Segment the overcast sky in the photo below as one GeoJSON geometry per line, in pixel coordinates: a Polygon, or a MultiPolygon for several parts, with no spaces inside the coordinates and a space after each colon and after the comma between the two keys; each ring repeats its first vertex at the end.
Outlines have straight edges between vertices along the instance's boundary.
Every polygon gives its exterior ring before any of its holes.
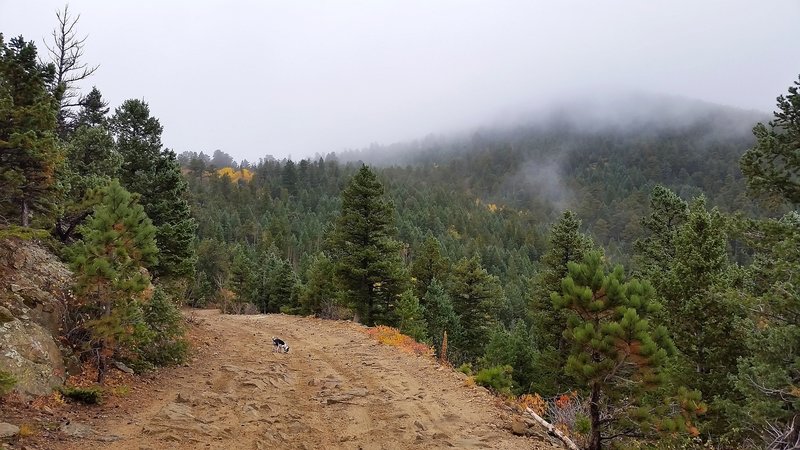
{"type": "MultiPolygon", "coordinates": [[[[800,0],[577,1],[412,1],[242,1],[72,0],[70,10],[81,14],[79,33],[88,35],[84,61],[101,66],[86,86],[96,85],[114,108],[127,98],[144,98],[164,127],[163,144],[179,152],[224,150],[236,158],[254,161],[266,155],[301,157],[378,143],[385,144],[473,127],[510,113],[533,109],[552,100],[577,93],[632,90],[683,96],[749,109],[773,111],[776,96],[783,93],[800,72],[800,0]]],[[[56,23],[55,12],[64,2],[45,0],[0,0],[0,29],[7,37],[21,35],[40,44],[56,23]]]]}

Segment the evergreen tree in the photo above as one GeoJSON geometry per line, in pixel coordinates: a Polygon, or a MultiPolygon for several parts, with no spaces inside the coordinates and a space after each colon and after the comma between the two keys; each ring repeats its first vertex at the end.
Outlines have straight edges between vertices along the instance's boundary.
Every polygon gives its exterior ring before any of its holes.
{"type": "Polygon", "coordinates": [[[518,320],[513,324],[511,331],[499,326],[492,333],[484,355],[481,359],[481,367],[488,368],[502,366],[509,366],[513,368],[512,375],[513,384],[512,391],[516,395],[532,392],[531,387],[539,376],[534,365],[536,356],[532,340],[524,321],[518,320]]]}
{"type": "Polygon", "coordinates": [[[189,345],[185,337],[185,329],[183,319],[179,309],[168,297],[161,287],[156,287],[150,300],[144,303],[143,310],[143,319],[154,336],[144,349],[143,356],[145,360],[157,366],[164,366],[182,363],[186,357],[189,345]]]}
{"type": "Polygon", "coordinates": [[[83,104],[78,114],[78,119],[75,123],[76,129],[71,133],[66,146],[67,156],[62,178],[67,187],[66,196],[61,208],[62,212],[56,223],[55,232],[62,242],[71,241],[76,228],[91,212],[97,200],[97,191],[118,175],[123,160],[116,150],[112,135],[106,126],[106,119],[104,115],[108,110],[98,90],[94,89],[90,94],[90,102],[83,104]]]}
{"type": "Polygon", "coordinates": [[[285,259],[277,259],[274,264],[264,266],[272,268],[266,277],[268,281],[266,295],[263,296],[268,299],[266,311],[271,313],[282,312],[296,312],[298,305],[298,287],[299,281],[289,262],[285,259]]]}
{"type": "Polygon", "coordinates": [[[187,197],[187,183],[181,174],[175,153],[170,150],[161,150],[161,133],[163,129],[156,117],[151,117],[148,105],[140,100],[127,100],[116,110],[111,122],[111,127],[116,137],[117,148],[123,159],[120,175],[123,185],[131,191],[141,193],[146,213],[151,217],[158,230],[157,237],[158,246],[161,252],[159,264],[155,269],[156,275],[179,276],[192,276],[196,257],[194,247],[194,239],[196,224],[190,213],[187,197]]]}
{"type": "Polygon", "coordinates": [[[650,214],[642,219],[642,225],[648,234],[645,238],[637,240],[634,246],[640,270],[656,287],[660,287],[659,281],[663,279],[663,273],[667,271],[675,259],[676,239],[678,231],[689,215],[689,205],[668,188],[658,185],[653,190],[650,196],[650,214]]]}
{"type": "Polygon", "coordinates": [[[400,297],[397,307],[398,325],[400,332],[407,335],[419,342],[427,341],[427,324],[425,320],[425,308],[421,306],[418,298],[414,294],[410,289],[403,292],[400,297]]]}
{"type": "Polygon", "coordinates": [[[404,290],[407,279],[399,254],[401,246],[395,239],[394,212],[392,204],[385,199],[383,186],[372,171],[363,165],[342,193],[342,206],[331,241],[332,254],[337,262],[336,273],[348,301],[354,306],[363,322],[368,325],[395,323],[394,307],[400,293],[404,290]]]}
{"type": "Polygon", "coordinates": [[[481,265],[476,256],[471,258],[462,258],[453,268],[449,292],[453,301],[453,305],[461,326],[461,332],[456,347],[467,361],[475,361],[482,355],[491,330],[497,323],[496,313],[502,306],[505,301],[504,294],[498,278],[489,274],[481,265]]]}
{"type": "Polygon", "coordinates": [[[778,96],[777,103],[779,110],[774,113],[774,119],[767,126],[761,123],[757,124],[752,131],[757,141],[755,146],[747,151],[741,160],[741,168],[747,179],[748,185],[757,192],[775,195],[795,206],[800,205],[800,92],[800,76],[788,90],[789,94],[778,96]]]}
{"type": "MultiPolygon", "coordinates": [[[[727,240],[725,218],[715,209],[709,212],[705,209],[705,199],[701,197],[692,202],[686,222],[679,230],[675,242],[674,258],[665,277],[663,299],[665,308],[662,320],[669,325],[677,347],[690,363],[685,373],[687,385],[700,390],[710,398],[717,396],[728,397],[734,392],[729,380],[729,375],[736,372],[736,361],[743,353],[744,338],[740,325],[747,313],[735,293],[728,290],[733,287],[733,274],[727,257],[727,240]]],[[[709,419],[717,419],[714,410],[709,419]]],[[[716,423],[714,428],[719,428],[721,424],[716,423]]]]}
{"type": "Polygon", "coordinates": [[[450,342],[458,341],[461,331],[457,316],[454,310],[453,303],[444,286],[437,278],[433,278],[430,282],[424,298],[424,311],[426,323],[428,324],[428,333],[439,358],[444,357],[448,360],[452,359],[453,348],[451,346],[448,351],[448,355],[442,355],[442,348],[444,333],[446,332],[450,342]]]}
{"type": "Polygon", "coordinates": [[[800,433],[800,398],[797,394],[800,383],[800,268],[800,214],[793,212],[778,220],[768,220],[752,223],[748,234],[753,237],[751,245],[757,250],[754,262],[747,270],[746,277],[749,296],[747,303],[753,312],[756,325],[745,342],[750,351],[747,355],[739,360],[735,383],[737,390],[744,396],[744,400],[727,412],[741,421],[738,427],[745,431],[744,437],[759,440],[764,437],[767,448],[789,448],[790,443],[796,442],[800,433]]]}
{"type": "Polygon", "coordinates": [[[230,276],[228,281],[228,285],[233,292],[236,293],[237,303],[249,303],[258,304],[257,277],[256,268],[252,257],[243,246],[239,245],[235,250],[231,266],[230,276]]]}
{"type": "Polygon", "coordinates": [[[415,291],[418,296],[424,296],[427,291],[431,281],[435,278],[442,282],[446,282],[449,265],[447,258],[442,255],[441,248],[441,243],[429,232],[419,252],[415,256],[411,268],[411,276],[414,282],[415,291]]]}
{"type": "Polygon", "coordinates": [[[91,335],[90,342],[97,356],[99,369],[98,381],[102,381],[105,372],[107,358],[120,350],[121,344],[127,344],[128,350],[137,351],[136,344],[146,339],[142,331],[144,324],[138,302],[150,283],[149,276],[143,269],[154,266],[158,250],[155,241],[155,229],[141,206],[117,181],[113,181],[104,191],[102,200],[89,221],[80,229],[83,239],[72,248],[72,268],[77,278],[76,290],[81,310],[92,319],[85,324],[91,335]]]}
{"type": "Polygon", "coordinates": [[[333,318],[338,301],[338,291],[335,284],[335,272],[334,263],[322,251],[314,256],[306,272],[306,282],[301,291],[301,305],[305,314],[313,314],[328,318],[333,318]]]}
{"type": "MultiPolygon", "coordinates": [[[[664,326],[654,327],[646,318],[661,307],[654,299],[654,291],[650,285],[634,279],[626,282],[621,265],[608,274],[599,252],[591,252],[579,263],[569,262],[569,275],[563,279],[561,294],[553,293],[552,300],[556,309],[568,311],[567,327],[564,334],[572,347],[565,369],[586,391],[589,397],[589,414],[590,428],[588,450],[596,450],[625,437],[645,438],[676,431],[687,431],[687,416],[674,416],[676,408],[671,402],[655,402],[647,393],[653,391],[665,381],[663,371],[667,358],[675,349],[664,326]]],[[[686,415],[701,409],[698,394],[685,395],[683,405],[686,415]],[[685,400],[690,400],[692,405],[688,409],[685,400]]]]}
{"type": "Polygon", "coordinates": [[[538,267],[533,279],[530,315],[537,353],[535,364],[538,375],[534,389],[544,395],[555,395],[559,390],[563,390],[561,371],[564,366],[569,350],[563,337],[566,321],[564,313],[554,308],[550,298],[550,293],[560,291],[561,280],[568,274],[568,263],[581,261],[587,253],[595,247],[591,239],[580,231],[581,221],[572,211],[567,210],[562,215],[559,221],[552,226],[548,239],[548,249],[539,259],[538,267]]]}
{"type": "Polygon", "coordinates": [[[48,213],[54,209],[53,203],[59,186],[56,177],[57,170],[63,160],[63,152],[55,138],[56,122],[55,101],[46,86],[53,80],[55,68],[38,63],[36,46],[20,37],[12,38],[7,44],[0,33],[0,193],[0,215],[17,220],[23,226],[28,226],[33,212],[48,213]]]}
{"type": "Polygon", "coordinates": [[[100,91],[94,86],[89,94],[82,98],[80,104],[80,108],[76,120],[76,127],[86,126],[93,127],[108,127],[108,120],[107,116],[110,109],[107,102],[105,102],[100,91]]]}

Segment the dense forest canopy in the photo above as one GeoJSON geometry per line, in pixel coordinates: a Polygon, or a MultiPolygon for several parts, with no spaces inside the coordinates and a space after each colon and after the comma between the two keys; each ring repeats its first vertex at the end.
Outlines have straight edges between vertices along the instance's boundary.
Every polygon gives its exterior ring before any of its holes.
{"type": "MultiPolygon", "coordinates": [[[[97,88],[80,96],[69,70],[87,78],[94,69],[78,61],[41,61],[34,43],[0,34],[0,219],[7,234],[26,226],[48,230],[64,259],[69,260],[77,279],[66,339],[84,359],[96,361],[100,381],[111,358],[145,366],[178,362],[186,355],[176,305],[217,306],[227,313],[284,313],[357,320],[368,325],[389,325],[432,346],[438,356],[503,395],[537,395],[571,408],[570,420],[559,423],[587,450],[624,446],[670,448],[792,447],[800,438],[800,196],[800,95],[797,81],[778,101],[773,120],[764,125],[759,114],[677,99],[627,98],[605,116],[582,104],[502,127],[488,127],[463,135],[295,160],[266,156],[257,162],[237,161],[225,151],[176,153],[162,145],[163,127],[147,102],[130,98],[112,109],[97,88]]],[[[65,9],[60,26],[76,24],[65,9]]]]}

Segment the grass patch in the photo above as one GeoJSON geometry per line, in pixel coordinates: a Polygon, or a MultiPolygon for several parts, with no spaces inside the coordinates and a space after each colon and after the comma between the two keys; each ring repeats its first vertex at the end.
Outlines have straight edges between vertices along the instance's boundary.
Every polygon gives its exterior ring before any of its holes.
{"type": "Polygon", "coordinates": [[[50,234],[47,230],[24,227],[13,225],[0,227],[0,239],[13,238],[17,238],[28,241],[33,240],[44,240],[50,238],[50,234]]]}
{"type": "Polygon", "coordinates": [[[110,394],[116,397],[127,397],[130,395],[131,391],[130,387],[127,385],[121,385],[115,387],[111,389],[110,394]]]}
{"type": "Polygon", "coordinates": [[[17,382],[17,380],[10,372],[0,371],[0,396],[4,395],[8,393],[13,389],[17,382]]]}
{"type": "Polygon", "coordinates": [[[100,388],[92,387],[73,387],[63,386],[60,390],[63,396],[85,404],[99,404],[102,400],[103,394],[100,388]]]}

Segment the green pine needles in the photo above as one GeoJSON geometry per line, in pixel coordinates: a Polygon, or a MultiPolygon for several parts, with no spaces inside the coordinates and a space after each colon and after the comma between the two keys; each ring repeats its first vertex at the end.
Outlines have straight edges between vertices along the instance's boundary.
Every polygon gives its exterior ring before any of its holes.
{"type": "Polygon", "coordinates": [[[86,346],[85,351],[91,352],[98,362],[98,381],[102,381],[109,357],[115,355],[136,354],[148,337],[140,304],[150,284],[150,278],[146,269],[156,264],[158,250],[155,243],[155,228],[136,199],[116,181],[112,181],[103,192],[102,199],[90,220],[81,227],[82,240],[71,249],[72,268],[76,275],[77,309],[91,319],[77,328],[85,331],[74,336],[86,346]]]}
{"type": "Polygon", "coordinates": [[[657,395],[665,401],[655,401],[650,393],[654,393],[665,384],[664,367],[669,355],[674,354],[675,348],[664,327],[654,325],[646,318],[659,310],[660,304],[653,299],[655,292],[649,283],[642,283],[635,279],[626,281],[622,267],[618,265],[609,273],[600,254],[591,251],[581,263],[569,263],[569,273],[562,281],[562,292],[551,296],[554,308],[568,311],[567,327],[563,336],[572,344],[565,371],[588,392],[591,428],[588,449],[596,450],[621,438],[652,438],[666,431],[692,431],[691,416],[705,408],[699,403],[699,394],[682,392],[681,400],[672,400],[668,395],[657,395]]]}

